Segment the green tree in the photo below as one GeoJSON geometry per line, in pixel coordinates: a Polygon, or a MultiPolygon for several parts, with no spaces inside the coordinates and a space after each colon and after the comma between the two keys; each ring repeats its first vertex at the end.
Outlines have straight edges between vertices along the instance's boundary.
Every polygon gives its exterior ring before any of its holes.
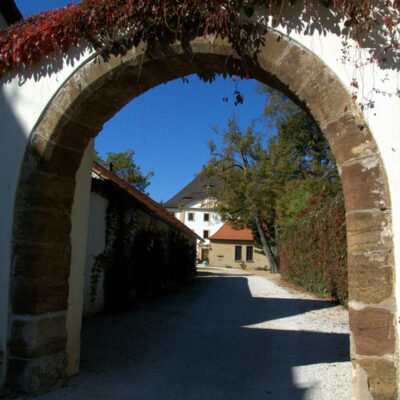
{"type": "Polygon", "coordinates": [[[122,152],[107,152],[105,160],[101,158],[96,150],[94,154],[94,160],[98,162],[103,162],[112,163],[113,172],[115,173],[122,179],[144,192],[146,188],[150,183],[150,178],[154,176],[154,171],[149,171],[145,174],[143,174],[139,166],[135,163],[134,158],[135,153],[133,149],[128,149],[122,152]]]}
{"type": "Polygon", "coordinates": [[[264,108],[264,115],[267,125],[276,129],[277,134],[269,140],[267,151],[270,158],[269,172],[274,176],[273,182],[276,198],[276,214],[279,218],[279,224],[285,224],[286,219],[292,219],[306,204],[310,198],[322,193],[333,197],[341,193],[342,187],[334,158],[327,141],[319,127],[311,116],[305,111],[297,106],[289,99],[280,92],[265,86],[260,89],[265,93],[267,102],[264,108]]]}
{"type": "Polygon", "coordinates": [[[212,157],[202,171],[210,183],[214,183],[214,188],[209,193],[217,199],[217,211],[223,220],[232,222],[233,226],[239,229],[245,226],[255,227],[263,250],[269,262],[272,272],[279,272],[278,263],[273,251],[273,236],[269,228],[273,220],[270,216],[274,214],[273,199],[273,193],[270,183],[270,176],[265,173],[268,162],[268,155],[262,145],[263,137],[260,133],[255,133],[253,125],[242,131],[235,118],[228,119],[228,129],[220,132],[216,127],[215,132],[222,136],[222,142],[223,146],[219,151],[212,140],[209,145],[212,157]]]}
{"type": "Polygon", "coordinates": [[[212,141],[210,145],[212,157],[207,166],[203,168],[203,173],[216,182],[214,194],[218,201],[217,210],[224,220],[228,220],[240,229],[244,224],[253,229],[255,239],[262,247],[271,264],[271,271],[278,271],[278,229],[294,219],[312,197],[323,193],[332,197],[341,192],[341,185],[335,162],[327,141],[318,126],[309,114],[298,107],[279,91],[266,87],[260,87],[266,95],[267,102],[264,108],[264,115],[268,128],[276,129],[276,134],[265,143],[265,135],[254,133],[254,125],[248,127],[245,132],[241,131],[235,119],[228,119],[228,128],[224,131],[214,130],[223,137],[223,147],[218,151],[212,141]]]}
{"type": "Polygon", "coordinates": [[[93,157],[94,161],[98,162],[99,163],[103,163],[106,161],[104,160],[103,160],[99,154],[99,153],[95,148],[94,151],[93,157]]]}

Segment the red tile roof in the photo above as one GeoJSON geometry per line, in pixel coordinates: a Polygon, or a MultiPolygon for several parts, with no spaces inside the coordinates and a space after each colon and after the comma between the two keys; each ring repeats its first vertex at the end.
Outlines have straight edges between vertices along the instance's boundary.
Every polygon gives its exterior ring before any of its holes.
{"type": "Polygon", "coordinates": [[[184,232],[196,238],[201,239],[197,234],[176,218],[161,205],[139,190],[123,180],[111,171],[105,168],[95,161],[93,167],[93,172],[106,181],[110,181],[117,185],[124,190],[137,201],[147,210],[154,213],[158,218],[184,232]]]}
{"type": "Polygon", "coordinates": [[[254,240],[252,232],[249,228],[245,228],[240,230],[235,230],[229,222],[226,222],[215,234],[209,237],[210,240],[233,240],[252,241],[254,240]]]}

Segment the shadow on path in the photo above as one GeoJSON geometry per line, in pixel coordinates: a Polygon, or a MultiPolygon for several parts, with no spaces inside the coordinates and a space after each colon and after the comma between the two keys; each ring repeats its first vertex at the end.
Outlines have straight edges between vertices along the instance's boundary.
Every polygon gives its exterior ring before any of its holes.
{"type": "Polygon", "coordinates": [[[75,378],[54,398],[125,399],[258,399],[293,400],[302,399],[306,389],[296,387],[293,382],[292,368],[296,366],[323,363],[349,361],[349,338],[347,334],[331,334],[314,332],[249,328],[245,326],[304,313],[308,311],[331,307],[331,303],[325,301],[251,297],[246,277],[219,276],[201,278],[176,293],[141,304],[136,310],[120,314],[95,317],[85,321],[82,341],[81,374],[75,378]]]}

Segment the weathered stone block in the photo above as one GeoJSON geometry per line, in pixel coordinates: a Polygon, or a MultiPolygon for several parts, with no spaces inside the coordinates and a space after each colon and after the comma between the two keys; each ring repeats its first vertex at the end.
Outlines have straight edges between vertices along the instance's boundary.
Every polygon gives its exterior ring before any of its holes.
{"type": "Polygon", "coordinates": [[[16,320],[12,323],[11,334],[11,341],[9,346],[11,356],[22,358],[35,358],[64,351],[66,344],[66,333],[65,316],[46,319],[42,319],[38,321],[22,321],[16,320]]]}
{"type": "Polygon", "coordinates": [[[31,141],[31,147],[26,160],[30,164],[37,166],[38,170],[45,173],[59,175],[57,176],[74,179],[82,158],[83,152],[73,150],[62,147],[52,143],[39,135],[35,134],[31,141]]]}
{"type": "Polygon", "coordinates": [[[384,211],[375,211],[366,211],[350,212],[346,214],[348,251],[392,251],[392,233],[390,225],[390,213],[388,210],[384,211]]]}
{"type": "Polygon", "coordinates": [[[392,296],[394,283],[393,280],[393,272],[394,268],[392,255],[389,253],[385,254],[377,253],[355,254],[348,254],[348,274],[349,296],[352,300],[367,303],[379,303],[392,296]]]}
{"type": "Polygon", "coordinates": [[[329,123],[325,126],[321,127],[329,143],[337,164],[340,164],[346,161],[359,158],[363,158],[379,153],[375,142],[364,120],[357,109],[352,111],[346,113],[339,118],[329,123]]]}
{"type": "Polygon", "coordinates": [[[68,278],[70,270],[71,256],[71,245],[62,243],[61,244],[49,243],[18,243],[14,245],[13,260],[13,266],[12,273],[14,277],[27,279],[64,280],[68,278]]]}
{"type": "MultiPolygon", "coordinates": [[[[338,85],[337,77],[326,67],[319,65],[318,68],[319,72],[313,75],[309,81],[295,92],[299,98],[307,104],[315,120],[320,124],[335,116],[339,115],[345,111],[346,107],[350,106],[351,102],[351,98],[349,94],[346,90],[343,85],[338,85]]],[[[315,58],[310,62],[315,63],[315,58]]],[[[299,77],[297,79],[305,79],[299,77]]]]}
{"type": "Polygon", "coordinates": [[[290,42],[286,38],[279,36],[272,32],[268,32],[264,37],[265,42],[261,52],[259,53],[258,57],[258,61],[261,67],[266,71],[271,72],[275,72],[274,69],[275,64],[279,58],[283,53],[288,46],[290,46],[290,42]]]}
{"type": "Polygon", "coordinates": [[[353,163],[340,166],[341,173],[341,177],[345,199],[346,211],[361,210],[366,210],[376,208],[390,208],[390,202],[386,185],[386,178],[382,167],[380,158],[377,156],[372,156],[357,161],[353,163]]]}
{"type": "Polygon", "coordinates": [[[61,146],[69,148],[79,152],[84,152],[91,138],[95,137],[98,132],[93,129],[90,129],[85,126],[83,126],[75,121],[68,120],[64,121],[62,120],[56,130],[53,131],[51,138],[51,140],[61,146]]]}
{"type": "Polygon", "coordinates": [[[70,210],[72,207],[73,198],[75,189],[75,181],[71,179],[64,179],[57,176],[45,174],[38,172],[34,172],[22,178],[21,184],[17,200],[18,206],[22,208],[31,207],[40,207],[64,210],[70,210]]]}
{"type": "Polygon", "coordinates": [[[285,52],[282,57],[278,59],[271,72],[278,77],[280,81],[289,87],[292,92],[297,93],[299,89],[303,86],[306,80],[310,78],[323,68],[322,63],[318,62],[315,56],[308,52],[304,49],[295,44],[289,44],[285,52]],[[292,73],[294,68],[297,73],[292,73]]]}
{"type": "Polygon", "coordinates": [[[355,352],[360,355],[377,356],[381,356],[387,354],[393,354],[395,351],[395,333],[394,326],[395,316],[391,311],[384,309],[371,307],[359,311],[349,308],[349,317],[350,327],[355,346],[355,352]]]}
{"type": "Polygon", "coordinates": [[[357,360],[357,362],[366,372],[368,376],[368,385],[374,400],[397,400],[397,372],[396,367],[393,361],[374,359],[365,359],[363,360],[357,360]]]}
{"type": "Polygon", "coordinates": [[[17,227],[14,232],[14,238],[17,240],[24,240],[36,242],[65,243],[69,243],[70,239],[71,225],[71,217],[68,210],[64,211],[52,210],[33,209],[33,210],[18,210],[15,218],[17,227]]]}
{"type": "Polygon", "coordinates": [[[40,394],[61,386],[66,383],[66,356],[65,352],[62,352],[35,359],[28,359],[10,358],[8,366],[8,381],[11,388],[17,391],[33,394],[40,394]]]}
{"type": "Polygon", "coordinates": [[[13,313],[21,315],[27,314],[32,315],[37,315],[50,312],[64,311],[67,309],[68,297],[68,283],[66,279],[64,280],[52,281],[40,279],[14,279],[12,284],[11,293],[11,304],[13,313]]]}

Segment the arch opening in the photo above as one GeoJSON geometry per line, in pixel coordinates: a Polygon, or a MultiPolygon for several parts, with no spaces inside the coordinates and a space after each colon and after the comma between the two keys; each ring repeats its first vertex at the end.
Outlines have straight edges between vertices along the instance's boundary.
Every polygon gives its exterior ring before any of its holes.
{"type": "MultiPolygon", "coordinates": [[[[71,262],[71,245],[72,211],[77,172],[88,143],[100,131],[103,124],[132,99],[149,89],[167,81],[194,73],[232,73],[230,65],[231,48],[227,42],[211,37],[192,41],[192,54],[184,53],[179,46],[155,49],[152,54],[144,54],[140,48],[133,50],[123,57],[113,58],[106,63],[97,59],[77,70],[55,95],[32,133],[21,170],[15,213],[12,273],[10,354],[8,368],[10,379],[20,389],[34,391],[60,384],[65,378],[65,321],[68,297],[68,279],[71,262]],[[21,339],[21,331],[29,329],[35,339],[28,343],[21,339]],[[44,332],[49,324],[58,328],[50,332],[44,332]],[[45,366],[49,366],[55,371],[51,376],[45,366]]],[[[346,206],[350,305],[350,323],[355,381],[355,397],[362,398],[360,393],[378,394],[383,373],[386,380],[385,390],[389,399],[397,390],[397,376],[393,302],[393,271],[390,204],[385,173],[379,152],[359,109],[353,105],[350,95],[335,75],[314,55],[295,42],[270,31],[266,36],[266,45],[259,57],[259,65],[249,65],[250,76],[283,92],[312,115],[327,138],[335,157],[341,176],[346,206]]]]}

